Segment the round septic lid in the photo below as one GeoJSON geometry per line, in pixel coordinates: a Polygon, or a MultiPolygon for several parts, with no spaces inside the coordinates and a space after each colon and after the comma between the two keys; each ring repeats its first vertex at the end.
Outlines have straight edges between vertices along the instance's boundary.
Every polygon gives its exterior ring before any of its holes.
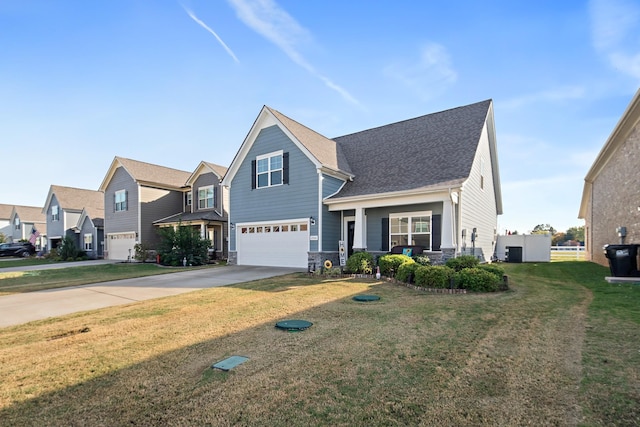
{"type": "Polygon", "coordinates": [[[313,323],[303,320],[297,320],[293,319],[291,320],[286,320],[280,321],[275,324],[276,328],[292,331],[304,330],[312,326],[313,323]]]}
{"type": "Polygon", "coordinates": [[[363,302],[367,302],[380,300],[380,297],[376,295],[357,295],[353,297],[353,300],[363,302]]]}

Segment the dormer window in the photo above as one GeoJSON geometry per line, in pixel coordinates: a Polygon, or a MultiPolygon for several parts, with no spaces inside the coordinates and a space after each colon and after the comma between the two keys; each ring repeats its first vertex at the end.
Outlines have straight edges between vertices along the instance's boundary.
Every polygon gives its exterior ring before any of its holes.
{"type": "Polygon", "coordinates": [[[15,229],[18,230],[20,229],[20,221],[19,217],[16,217],[14,221],[15,229]]]}
{"type": "Polygon", "coordinates": [[[56,205],[51,207],[51,220],[54,221],[59,221],[59,207],[56,205]]]}

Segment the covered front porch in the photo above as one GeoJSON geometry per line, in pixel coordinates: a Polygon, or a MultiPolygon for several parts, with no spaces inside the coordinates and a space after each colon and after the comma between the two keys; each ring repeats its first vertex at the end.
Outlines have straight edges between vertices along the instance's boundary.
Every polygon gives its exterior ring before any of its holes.
{"type": "Polygon", "coordinates": [[[184,213],[176,215],[160,220],[153,222],[156,227],[168,227],[189,226],[195,228],[199,231],[201,238],[211,241],[211,247],[209,251],[211,259],[227,259],[227,241],[226,237],[227,221],[214,212],[201,212],[197,213],[184,213]]]}

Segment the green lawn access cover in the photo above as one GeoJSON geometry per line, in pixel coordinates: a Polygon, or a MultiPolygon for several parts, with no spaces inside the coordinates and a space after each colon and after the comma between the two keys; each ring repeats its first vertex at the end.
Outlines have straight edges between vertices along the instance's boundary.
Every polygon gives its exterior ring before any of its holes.
{"type": "Polygon", "coordinates": [[[361,302],[368,302],[380,300],[380,297],[376,295],[357,295],[353,297],[353,300],[361,302]]]}
{"type": "Polygon", "coordinates": [[[300,331],[305,330],[312,326],[313,323],[303,320],[291,319],[293,320],[285,320],[277,322],[275,326],[277,328],[289,331],[300,331]]]}
{"type": "Polygon", "coordinates": [[[212,364],[212,368],[221,369],[219,370],[228,371],[250,359],[248,357],[240,356],[232,356],[213,365],[212,364]]]}

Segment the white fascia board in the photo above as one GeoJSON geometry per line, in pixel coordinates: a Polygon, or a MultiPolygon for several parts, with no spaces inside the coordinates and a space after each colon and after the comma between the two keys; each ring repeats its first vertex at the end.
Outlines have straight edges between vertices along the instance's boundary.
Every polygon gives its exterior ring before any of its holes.
{"type": "Polygon", "coordinates": [[[452,188],[440,189],[429,192],[421,191],[389,193],[362,196],[336,200],[325,200],[324,204],[328,206],[329,211],[337,211],[361,208],[370,208],[411,204],[439,202],[450,200],[450,191],[455,190],[452,188]]]}

